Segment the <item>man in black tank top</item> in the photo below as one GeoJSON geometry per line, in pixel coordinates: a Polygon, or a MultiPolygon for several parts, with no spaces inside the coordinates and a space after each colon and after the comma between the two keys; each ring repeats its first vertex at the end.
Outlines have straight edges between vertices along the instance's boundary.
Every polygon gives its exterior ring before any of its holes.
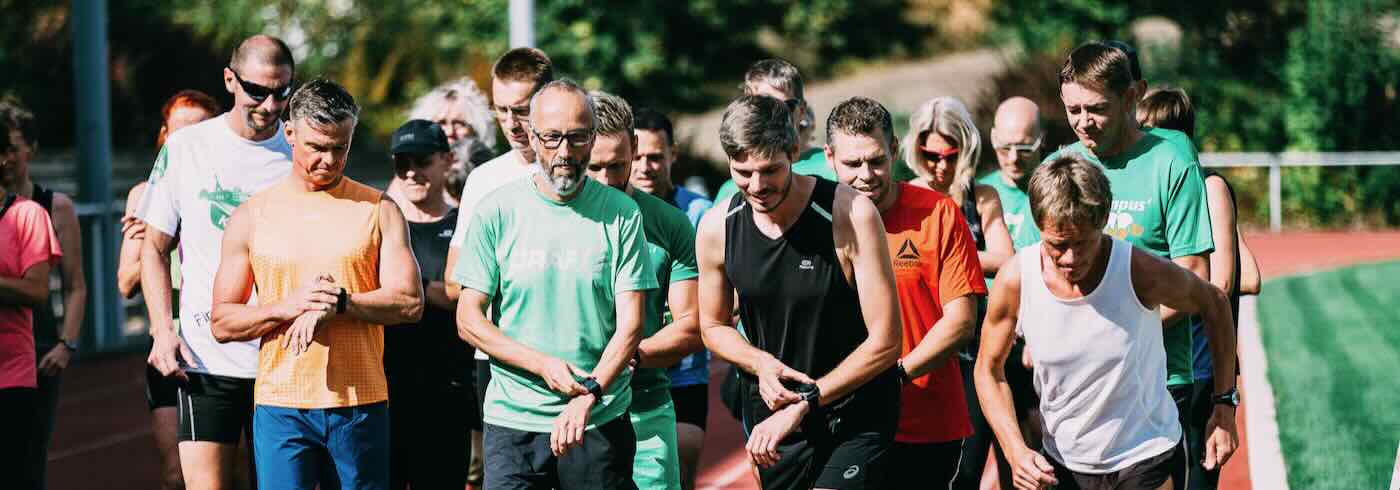
{"type": "Polygon", "coordinates": [[[707,348],[742,371],[744,402],[742,409],[750,459],[758,466],[763,488],[882,488],[880,466],[893,439],[898,418],[899,382],[892,369],[900,351],[900,319],[892,269],[880,214],[875,205],[849,187],[791,172],[791,163],[797,153],[797,137],[787,107],[779,100],[761,96],[742,96],[729,105],[722,120],[721,137],[739,193],[708,212],[698,228],[697,254],[700,270],[700,321],[707,348]],[[741,335],[733,326],[735,298],[746,335],[741,335]]]}

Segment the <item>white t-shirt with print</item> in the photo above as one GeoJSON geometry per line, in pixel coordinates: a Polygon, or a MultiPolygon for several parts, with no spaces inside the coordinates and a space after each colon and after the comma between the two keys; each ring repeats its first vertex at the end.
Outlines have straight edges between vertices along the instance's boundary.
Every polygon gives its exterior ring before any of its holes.
{"type": "Polygon", "coordinates": [[[280,124],[273,137],[262,141],[250,141],[234,133],[227,122],[230,114],[226,113],[172,133],[156,160],[138,216],[153,228],[174,237],[178,230],[181,254],[180,335],[193,351],[194,358],[186,369],[193,372],[249,379],[256,378],[259,341],[219,343],[213,337],[211,330],[212,284],[219,265],[224,226],[235,209],[248,198],[288,176],[291,170],[291,150],[280,124]]]}
{"type": "MultiPolygon", "coordinates": [[[[526,163],[518,150],[512,150],[477,167],[469,174],[461,196],[457,224],[450,245],[460,251],[475,207],[481,199],[508,183],[530,175],[538,167],[531,162],[526,163]]],[[[474,357],[479,360],[490,359],[484,352],[478,349],[474,357]]],[[[448,275],[453,271],[447,271],[448,275]]]]}

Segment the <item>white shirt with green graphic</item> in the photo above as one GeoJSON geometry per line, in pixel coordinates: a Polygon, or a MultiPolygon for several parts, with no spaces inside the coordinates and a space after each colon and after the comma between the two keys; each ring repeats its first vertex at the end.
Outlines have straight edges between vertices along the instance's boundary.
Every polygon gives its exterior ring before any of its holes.
{"type": "Polygon", "coordinates": [[[180,334],[195,354],[188,371],[251,379],[257,375],[258,341],[219,343],[215,341],[210,330],[210,313],[212,309],[212,283],[220,262],[221,243],[225,224],[231,214],[246,199],[286,177],[291,171],[291,149],[280,126],[273,137],[262,141],[252,141],[241,138],[229,127],[227,113],[172,133],[158,156],[149,180],[149,186],[137,213],[150,227],[172,236],[178,235],[181,254],[180,334]]]}

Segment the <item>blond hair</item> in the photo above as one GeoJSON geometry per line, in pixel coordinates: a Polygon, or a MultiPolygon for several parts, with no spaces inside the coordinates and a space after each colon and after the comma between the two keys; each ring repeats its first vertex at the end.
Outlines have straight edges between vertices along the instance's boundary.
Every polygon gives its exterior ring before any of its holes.
{"type": "Polygon", "coordinates": [[[1077,153],[1067,152],[1039,165],[1029,180],[1028,191],[1032,215],[1037,225],[1043,230],[1051,223],[1062,225],[1069,224],[1101,229],[1107,224],[1111,209],[1112,197],[1111,186],[1106,176],[1098,166],[1089,162],[1077,153]]]}
{"type": "Polygon", "coordinates": [[[948,193],[960,206],[972,191],[973,181],[980,154],[980,135],[965,104],[955,97],[943,96],[924,102],[910,117],[910,126],[903,142],[905,163],[919,178],[932,182],[933,176],[921,151],[922,141],[930,131],[937,133],[959,149],[953,182],[950,185],[948,193]]]}

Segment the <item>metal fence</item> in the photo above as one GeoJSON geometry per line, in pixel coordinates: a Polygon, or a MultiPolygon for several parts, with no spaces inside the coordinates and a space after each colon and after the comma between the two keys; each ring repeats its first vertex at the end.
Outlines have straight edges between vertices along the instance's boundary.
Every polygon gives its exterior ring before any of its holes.
{"type": "Polygon", "coordinates": [[[1269,171],[1269,206],[1270,228],[1274,233],[1282,230],[1282,185],[1281,168],[1286,167],[1317,167],[1377,166],[1400,165],[1400,152],[1349,152],[1335,153],[1313,152],[1289,152],[1275,153],[1253,152],[1200,153],[1201,164],[1206,167],[1267,167],[1269,171]]]}

